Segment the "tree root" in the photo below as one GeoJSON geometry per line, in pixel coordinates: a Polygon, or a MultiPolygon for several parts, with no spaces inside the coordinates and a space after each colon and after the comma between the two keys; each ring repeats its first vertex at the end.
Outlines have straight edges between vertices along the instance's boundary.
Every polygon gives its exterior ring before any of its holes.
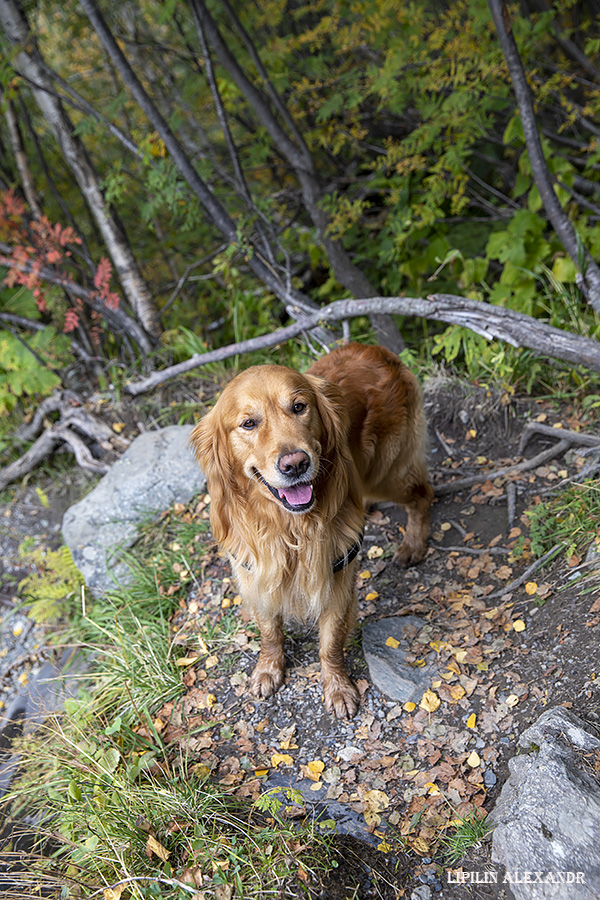
{"type": "Polygon", "coordinates": [[[66,447],[73,453],[79,466],[100,475],[105,474],[114,460],[127,448],[129,442],[115,434],[108,425],[86,409],[77,395],[70,391],[59,391],[42,402],[36,411],[31,422],[21,428],[17,436],[19,442],[35,441],[21,457],[0,470],[0,490],[31,472],[35,467],[61,447],[66,447]],[[49,422],[48,415],[59,413],[60,419],[54,423],[49,422]],[[104,461],[97,456],[109,455],[109,461],[104,461]]]}

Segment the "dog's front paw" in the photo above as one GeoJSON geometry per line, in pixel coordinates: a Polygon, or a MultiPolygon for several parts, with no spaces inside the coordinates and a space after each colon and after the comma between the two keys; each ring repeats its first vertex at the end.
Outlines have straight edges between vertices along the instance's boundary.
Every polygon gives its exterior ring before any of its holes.
{"type": "Polygon", "coordinates": [[[325,704],[327,711],[333,714],[338,718],[353,718],[358,711],[360,700],[360,696],[356,686],[346,674],[345,679],[339,676],[335,676],[325,679],[323,685],[325,704]]]}
{"type": "Polygon", "coordinates": [[[253,694],[262,699],[267,698],[276,692],[281,686],[284,680],[285,672],[285,667],[284,663],[262,663],[260,659],[251,677],[250,684],[250,688],[253,694]]]}

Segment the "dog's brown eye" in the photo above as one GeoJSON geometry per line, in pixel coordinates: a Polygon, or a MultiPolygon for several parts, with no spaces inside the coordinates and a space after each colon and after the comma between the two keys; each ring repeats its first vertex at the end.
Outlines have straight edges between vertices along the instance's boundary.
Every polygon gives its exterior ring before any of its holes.
{"type": "Polygon", "coordinates": [[[302,402],[295,402],[293,405],[293,411],[295,414],[299,414],[305,410],[306,408],[306,404],[302,402]]]}
{"type": "Polygon", "coordinates": [[[251,430],[255,428],[257,424],[255,420],[251,419],[246,419],[248,420],[244,420],[241,424],[241,427],[245,429],[246,430],[251,430]]]}

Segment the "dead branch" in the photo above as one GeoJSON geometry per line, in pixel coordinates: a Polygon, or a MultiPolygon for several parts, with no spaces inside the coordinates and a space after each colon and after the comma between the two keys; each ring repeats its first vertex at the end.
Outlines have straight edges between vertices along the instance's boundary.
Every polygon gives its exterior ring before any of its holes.
{"type": "Polygon", "coordinates": [[[508,585],[493,593],[486,596],[485,599],[486,601],[502,597],[516,589],[524,583],[540,568],[557,553],[561,546],[560,544],[556,544],[543,556],[537,560],[520,576],[508,585]]]}
{"type": "Polygon", "coordinates": [[[525,427],[522,434],[519,447],[519,451],[522,453],[530,439],[536,434],[540,434],[545,436],[569,441],[571,445],[592,448],[600,447],[600,435],[596,435],[588,433],[582,433],[550,426],[535,422],[530,422],[525,427]]]}
{"type": "Polygon", "coordinates": [[[479,301],[448,294],[438,294],[423,298],[394,297],[336,301],[296,322],[277,331],[201,354],[197,354],[187,360],[125,386],[125,392],[135,396],[150,390],[162,383],[197,368],[238,355],[274,347],[320,326],[346,319],[382,313],[417,317],[461,325],[491,340],[498,339],[517,347],[530,348],[541,355],[579,365],[600,373],[600,346],[596,340],[566,332],[518,312],[479,301]]]}
{"type": "Polygon", "coordinates": [[[434,486],[435,496],[442,496],[502,477],[514,476],[538,467],[552,459],[562,455],[572,446],[568,440],[562,440],[555,445],[543,451],[531,458],[520,463],[507,467],[461,479],[445,484],[434,486]]]}
{"type": "Polygon", "coordinates": [[[32,445],[22,456],[0,470],[0,490],[4,489],[7,485],[22,478],[61,447],[66,446],[74,455],[79,466],[97,474],[105,474],[114,460],[127,448],[129,441],[115,434],[108,425],[84,407],[79,397],[71,391],[59,391],[42,402],[36,411],[31,423],[21,429],[17,437],[20,442],[36,439],[32,445]],[[95,458],[89,446],[97,445],[106,456],[106,460],[95,458]],[[60,415],[57,422],[50,424],[47,417],[56,413],[60,415]]]}

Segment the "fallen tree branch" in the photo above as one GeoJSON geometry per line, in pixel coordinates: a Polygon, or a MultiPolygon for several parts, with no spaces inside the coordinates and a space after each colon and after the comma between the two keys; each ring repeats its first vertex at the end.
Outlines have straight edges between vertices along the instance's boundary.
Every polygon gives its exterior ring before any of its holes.
{"type": "Polygon", "coordinates": [[[452,493],[505,476],[517,475],[543,465],[551,459],[561,455],[572,446],[568,440],[563,440],[533,457],[520,463],[505,468],[460,479],[445,484],[434,486],[435,496],[442,496],[452,493]]]}
{"type": "Polygon", "coordinates": [[[549,437],[559,438],[562,440],[568,440],[570,444],[590,448],[600,447],[600,435],[596,435],[588,433],[582,433],[550,426],[535,422],[530,422],[525,427],[522,434],[519,447],[519,452],[522,453],[527,444],[534,434],[540,434],[549,437]]]}
{"type": "Polygon", "coordinates": [[[57,392],[43,401],[38,408],[31,422],[21,429],[17,437],[20,442],[36,439],[32,445],[22,456],[0,470],[0,490],[4,489],[7,485],[22,478],[60,447],[66,445],[74,455],[79,466],[97,474],[105,474],[116,457],[127,448],[129,441],[115,434],[108,425],[84,407],[77,395],[69,390],[57,392]],[[95,458],[89,445],[96,445],[108,455],[108,461],[95,458]],[[47,417],[57,412],[61,418],[56,422],[49,425],[47,417]]]}
{"type": "Polygon", "coordinates": [[[297,322],[271,333],[236,343],[202,354],[196,354],[189,359],[124,386],[125,393],[135,396],[150,390],[162,383],[197,368],[238,355],[266,349],[279,345],[319,326],[346,319],[382,313],[387,314],[419,317],[463,326],[491,340],[498,339],[517,347],[532,349],[541,355],[579,365],[600,373],[600,345],[596,340],[566,332],[518,312],[479,301],[448,294],[438,294],[423,298],[394,297],[336,301],[297,322]]]}
{"type": "Polygon", "coordinates": [[[543,556],[537,560],[520,576],[508,585],[493,593],[488,595],[484,598],[486,601],[502,597],[516,589],[524,583],[540,568],[556,554],[560,549],[562,545],[556,544],[543,556]]]}

